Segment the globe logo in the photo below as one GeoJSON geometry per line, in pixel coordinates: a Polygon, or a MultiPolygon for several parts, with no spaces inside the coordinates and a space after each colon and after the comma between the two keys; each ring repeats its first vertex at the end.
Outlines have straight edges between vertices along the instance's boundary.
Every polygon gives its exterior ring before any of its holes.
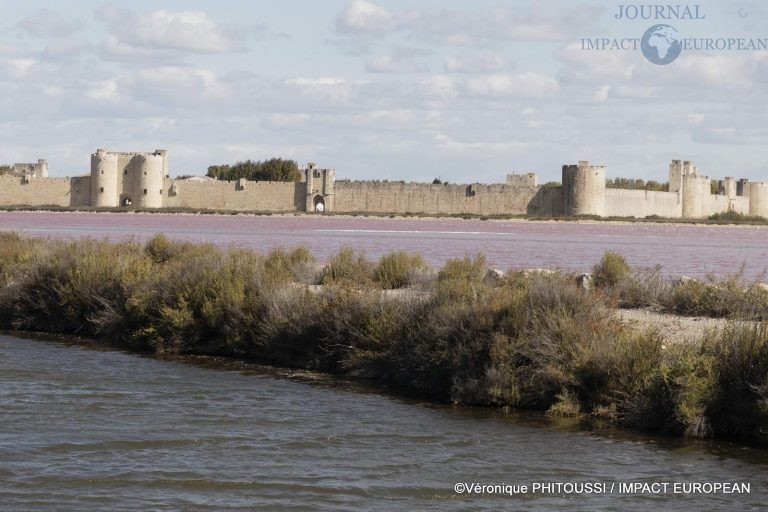
{"type": "Polygon", "coordinates": [[[641,39],[641,50],[644,56],[651,62],[658,65],[666,65],[674,61],[680,54],[682,50],[682,45],[680,37],[676,29],[668,25],[663,24],[659,24],[651,27],[644,33],[641,39]]]}

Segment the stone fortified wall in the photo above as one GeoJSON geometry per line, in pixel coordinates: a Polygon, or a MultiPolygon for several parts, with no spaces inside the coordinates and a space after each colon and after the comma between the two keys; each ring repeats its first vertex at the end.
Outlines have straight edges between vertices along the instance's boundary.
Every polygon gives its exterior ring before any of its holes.
{"type": "Polygon", "coordinates": [[[67,178],[36,178],[30,179],[22,177],[3,175],[0,178],[0,205],[5,206],[21,205],[28,206],[50,206],[69,207],[88,206],[90,202],[90,176],[67,178]]]}
{"type": "Polygon", "coordinates": [[[339,212],[355,212],[410,214],[419,213],[449,215],[453,214],[492,215],[545,215],[562,214],[562,194],[560,188],[547,188],[531,186],[513,186],[502,184],[487,185],[481,184],[469,184],[465,185],[358,181],[336,181],[335,210],[339,212]]]}
{"type": "Polygon", "coordinates": [[[607,188],[605,192],[605,216],[612,217],[633,217],[642,218],[652,216],[656,216],[672,218],[680,218],[682,214],[682,204],[677,193],[654,191],[607,188]]]}
{"type": "Polygon", "coordinates": [[[562,167],[562,187],[538,186],[535,173],[507,175],[505,184],[438,184],[368,181],[336,181],[335,169],[320,169],[313,163],[304,168],[301,182],[220,181],[201,178],[177,180],[168,178],[168,155],[165,150],[143,153],[110,152],[100,149],[91,156],[91,175],[72,178],[46,178],[35,175],[43,172],[42,159],[34,172],[0,176],[0,205],[128,207],[156,208],[171,207],[252,211],[326,211],[356,213],[426,214],[449,215],[530,215],[534,216],[587,215],[622,217],[706,218],[712,214],[731,211],[768,218],[768,183],[751,183],[747,180],[727,177],[717,183],[718,194],[711,193],[712,182],[689,161],[673,160],[669,168],[669,192],[606,188],[606,170],[604,166],[593,166],[585,161],[562,167]]]}
{"type": "Polygon", "coordinates": [[[292,211],[303,211],[305,204],[305,188],[303,182],[259,182],[242,180],[234,181],[226,181],[214,180],[209,181],[167,180],[164,207],[179,207],[195,209],[215,209],[230,210],[287,212],[292,211]]]}

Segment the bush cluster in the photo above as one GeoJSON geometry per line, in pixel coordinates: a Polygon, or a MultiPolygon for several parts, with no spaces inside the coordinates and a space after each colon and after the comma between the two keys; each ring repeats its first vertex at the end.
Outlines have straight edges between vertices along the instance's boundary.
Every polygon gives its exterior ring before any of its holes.
{"type": "MultiPolygon", "coordinates": [[[[412,286],[412,275],[427,267],[420,257],[396,252],[373,262],[346,248],[332,258],[321,273],[306,249],[276,249],[265,255],[250,251],[171,241],[159,236],[145,243],[127,242],[34,240],[4,233],[0,238],[0,327],[77,334],[132,349],[161,353],[221,355],[371,379],[389,386],[456,403],[492,405],[539,410],[557,416],[580,416],[663,432],[699,437],[722,436],[765,439],[768,422],[768,331],[763,324],[731,324],[725,331],[710,333],[700,344],[665,346],[659,332],[635,330],[616,321],[610,305],[635,275],[615,254],[601,262],[606,278],[599,293],[586,293],[565,273],[510,273],[496,280],[487,279],[488,268],[483,256],[448,261],[428,287],[420,287],[418,293],[384,292],[380,289],[412,286]],[[306,285],[321,280],[322,288],[306,285]]],[[[646,301],[651,292],[633,291],[636,302],[646,301]]]]}
{"type": "Polygon", "coordinates": [[[702,280],[683,277],[675,281],[668,277],[664,277],[660,267],[648,268],[632,268],[621,255],[613,252],[607,252],[593,270],[594,284],[622,307],[627,308],[652,308],[659,311],[682,315],[760,321],[768,321],[768,285],[758,282],[751,282],[744,278],[744,271],[718,276],[711,274],[702,280]]]}

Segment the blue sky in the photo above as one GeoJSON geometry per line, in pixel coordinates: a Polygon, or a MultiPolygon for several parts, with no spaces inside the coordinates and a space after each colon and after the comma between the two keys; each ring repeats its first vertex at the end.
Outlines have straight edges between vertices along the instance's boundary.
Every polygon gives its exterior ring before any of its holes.
{"type": "MultiPolygon", "coordinates": [[[[542,181],[559,180],[560,165],[585,159],[608,166],[608,175],[665,180],[670,159],[691,159],[708,175],[768,179],[768,52],[685,52],[667,67],[650,64],[639,51],[583,51],[580,42],[584,37],[638,37],[657,20],[615,20],[620,1],[383,1],[368,0],[198,1],[30,1],[0,1],[0,163],[48,158],[53,176],[87,173],[90,153],[99,147],[128,151],[170,150],[171,174],[204,173],[207,165],[280,156],[336,168],[339,177],[420,180],[438,177],[454,182],[501,182],[509,172],[538,172],[542,181]]],[[[768,6],[757,0],[697,1],[707,19],[668,21],[685,37],[768,37],[768,6]]]]}

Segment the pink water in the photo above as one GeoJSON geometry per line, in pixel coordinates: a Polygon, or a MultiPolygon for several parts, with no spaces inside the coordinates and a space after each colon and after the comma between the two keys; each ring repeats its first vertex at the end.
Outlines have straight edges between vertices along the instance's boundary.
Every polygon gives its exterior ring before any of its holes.
{"type": "Polygon", "coordinates": [[[134,238],[142,240],[161,232],[174,239],[209,242],[222,246],[246,247],[264,251],[277,246],[307,246],[322,261],[346,245],[375,258],[392,250],[418,251],[433,265],[440,265],[447,259],[482,252],[492,266],[500,269],[546,267],[578,271],[590,268],[606,250],[615,250],[625,255],[632,264],[643,266],[662,265],[667,274],[703,277],[707,272],[734,272],[744,266],[747,276],[756,277],[768,268],[768,227],[704,226],[662,224],[626,224],[554,222],[522,222],[445,219],[406,219],[306,216],[247,216],[81,213],[21,212],[0,212],[0,229],[20,231],[31,235],[61,238],[91,237],[114,239],[134,238]]]}

